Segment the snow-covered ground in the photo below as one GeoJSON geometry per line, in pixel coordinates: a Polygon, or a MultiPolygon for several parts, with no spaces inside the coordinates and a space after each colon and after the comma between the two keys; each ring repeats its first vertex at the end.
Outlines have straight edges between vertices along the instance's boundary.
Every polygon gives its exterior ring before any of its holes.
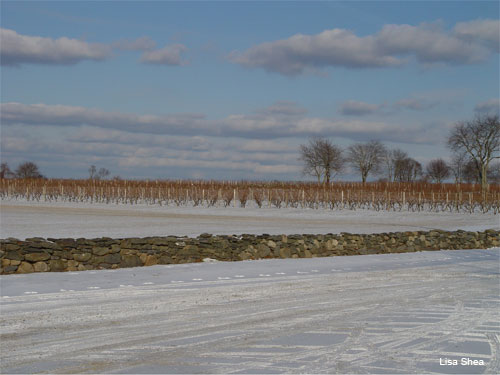
{"type": "Polygon", "coordinates": [[[2,373],[368,373],[498,373],[500,369],[500,299],[499,266],[500,248],[486,250],[441,251],[368,256],[205,263],[112,270],[1,276],[0,356],[2,373]],[[447,360],[458,361],[456,365],[447,365],[447,360]]]}
{"type": "MultiPolygon", "coordinates": [[[[418,373],[500,373],[500,281],[500,248],[487,250],[442,251],[368,256],[224,262],[161,266],[113,270],[0,276],[0,373],[418,373]]],[[[209,208],[83,204],[63,202],[30,202],[12,200],[0,202],[0,237],[117,237],[179,235],[259,233],[362,233],[438,229],[481,230],[500,227],[499,217],[491,214],[470,214],[419,212],[333,211],[328,210],[257,208],[209,208]]]]}
{"type": "Polygon", "coordinates": [[[130,237],[178,235],[196,236],[204,232],[215,234],[237,234],[248,233],[252,234],[335,233],[345,232],[356,233],[367,233],[437,229],[452,230],[460,229],[469,230],[500,229],[500,215],[474,213],[476,214],[441,212],[395,212],[364,210],[295,209],[222,207],[216,208],[137,205],[91,204],[64,202],[29,202],[18,200],[0,201],[0,238],[14,237],[21,239],[32,237],[85,237],[90,238],[106,236],[115,238],[130,237]]]}

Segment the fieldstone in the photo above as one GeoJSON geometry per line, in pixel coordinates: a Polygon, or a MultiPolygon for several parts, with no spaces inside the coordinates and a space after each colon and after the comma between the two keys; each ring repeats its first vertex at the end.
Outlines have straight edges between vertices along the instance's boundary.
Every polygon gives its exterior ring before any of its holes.
{"type": "Polygon", "coordinates": [[[3,267],[7,267],[11,265],[11,261],[8,259],[4,259],[6,258],[2,259],[1,260],[1,266],[3,267]]]}
{"type": "Polygon", "coordinates": [[[33,262],[37,262],[44,261],[50,259],[51,255],[45,252],[38,252],[36,253],[29,253],[25,254],[25,259],[28,261],[33,262]]]}
{"type": "Polygon", "coordinates": [[[65,262],[62,260],[50,260],[49,262],[50,270],[53,272],[61,272],[65,270],[67,266],[66,262],[65,262]]]}
{"type": "Polygon", "coordinates": [[[15,244],[4,244],[6,245],[2,245],[3,250],[8,251],[15,251],[20,249],[21,247],[19,245],[15,244]]]}
{"type": "Polygon", "coordinates": [[[263,244],[260,244],[256,246],[258,256],[262,258],[267,257],[270,253],[270,248],[267,246],[263,244]]]}
{"type": "Polygon", "coordinates": [[[16,266],[20,265],[21,261],[17,260],[10,260],[10,265],[12,266],[16,266]]]}
{"type": "Polygon", "coordinates": [[[287,247],[283,247],[285,248],[281,248],[280,251],[279,256],[282,258],[290,258],[291,256],[291,250],[287,247]]]}
{"type": "Polygon", "coordinates": [[[7,274],[16,272],[16,271],[18,267],[19,266],[15,265],[17,266],[11,265],[9,266],[8,266],[3,269],[3,273],[7,274]]]}
{"type": "Polygon", "coordinates": [[[18,261],[24,260],[24,258],[19,252],[15,251],[8,251],[4,256],[4,258],[12,260],[20,260],[18,261]]]}
{"type": "Polygon", "coordinates": [[[123,267],[133,267],[142,266],[142,263],[139,257],[135,255],[123,255],[121,261],[120,266],[123,267]]]}
{"type": "Polygon", "coordinates": [[[108,254],[110,251],[110,249],[109,248],[101,247],[94,247],[92,250],[92,252],[94,255],[101,256],[108,254]]]}
{"type": "Polygon", "coordinates": [[[246,252],[243,252],[239,254],[239,258],[242,260],[247,260],[252,259],[252,255],[249,253],[245,251],[246,252]]]}
{"type": "Polygon", "coordinates": [[[276,242],[275,242],[271,240],[270,239],[267,243],[267,246],[272,249],[276,248],[277,245],[276,242]]]}
{"type": "Polygon", "coordinates": [[[25,262],[21,262],[21,263],[18,267],[16,272],[19,273],[33,273],[34,271],[33,265],[31,263],[25,262]]]}
{"type": "Polygon", "coordinates": [[[150,266],[158,264],[158,260],[156,256],[152,255],[148,255],[144,263],[145,266],[150,266]]]}
{"type": "Polygon", "coordinates": [[[91,254],[89,253],[74,253],[73,255],[73,259],[76,261],[81,262],[85,262],[91,259],[91,254]]]}
{"type": "Polygon", "coordinates": [[[35,272],[47,272],[49,269],[48,265],[44,262],[37,262],[33,265],[34,271],[35,272]]]}

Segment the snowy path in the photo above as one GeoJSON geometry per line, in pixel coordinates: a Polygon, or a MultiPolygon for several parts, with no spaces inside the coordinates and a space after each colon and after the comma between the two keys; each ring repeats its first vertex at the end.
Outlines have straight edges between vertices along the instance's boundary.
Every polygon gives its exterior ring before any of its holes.
{"type": "Polygon", "coordinates": [[[30,237],[83,237],[92,238],[105,236],[115,238],[176,235],[196,236],[205,232],[213,234],[258,234],[267,233],[271,234],[338,233],[342,232],[359,233],[368,233],[440,229],[447,230],[480,230],[500,228],[500,216],[491,214],[476,214],[441,212],[394,212],[366,210],[356,210],[301,209],[251,208],[228,207],[212,208],[135,205],[91,204],[60,202],[31,202],[12,200],[0,201],[0,238],[13,237],[23,239],[30,237]]]}
{"type": "Polygon", "coordinates": [[[379,373],[394,372],[496,373],[500,372],[500,293],[499,274],[500,248],[489,250],[447,251],[349,257],[274,260],[158,266],[115,270],[1,276],[1,305],[0,332],[2,373],[83,373],[379,373]],[[439,360],[464,358],[484,361],[484,366],[441,366],[439,360]]]}

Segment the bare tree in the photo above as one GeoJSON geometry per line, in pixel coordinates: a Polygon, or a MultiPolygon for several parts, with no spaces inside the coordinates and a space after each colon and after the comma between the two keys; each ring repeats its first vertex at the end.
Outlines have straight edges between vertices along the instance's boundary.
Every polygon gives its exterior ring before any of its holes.
{"type": "Polygon", "coordinates": [[[387,174],[388,181],[392,182],[396,180],[396,168],[399,163],[404,159],[408,158],[408,154],[400,149],[394,149],[390,150],[386,150],[384,155],[382,157],[382,163],[384,167],[387,174]]]}
{"type": "Polygon", "coordinates": [[[21,178],[43,178],[43,176],[39,171],[38,167],[35,163],[31,162],[27,162],[20,164],[17,168],[15,172],[16,177],[21,178]]]}
{"type": "Polygon", "coordinates": [[[91,165],[88,170],[89,174],[89,179],[91,179],[91,180],[96,178],[97,170],[96,166],[95,165],[91,165]]]}
{"type": "Polygon", "coordinates": [[[450,171],[455,179],[455,183],[458,184],[462,183],[462,182],[464,178],[464,170],[468,160],[467,154],[463,153],[464,152],[460,152],[458,153],[454,153],[454,154],[451,161],[449,165],[450,171]]]}
{"type": "Polygon", "coordinates": [[[96,177],[99,179],[103,179],[109,176],[110,175],[110,171],[108,169],[104,168],[100,168],[98,172],[96,177]]]}
{"type": "Polygon", "coordinates": [[[324,181],[322,182],[329,183],[332,178],[343,169],[344,163],[343,150],[339,147],[333,144],[328,140],[320,138],[314,138],[310,140],[308,145],[300,145],[300,158],[304,163],[303,175],[315,176],[320,184],[322,176],[324,181]]]}
{"type": "Polygon", "coordinates": [[[496,184],[500,184],[500,162],[495,162],[490,165],[490,168],[488,173],[488,177],[489,183],[496,184]]]}
{"type": "Polygon", "coordinates": [[[110,171],[109,170],[105,168],[100,168],[98,171],[95,165],[91,165],[89,169],[88,170],[89,174],[89,178],[92,179],[98,180],[103,179],[109,176],[110,175],[110,171]]]}
{"type": "Polygon", "coordinates": [[[464,179],[466,183],[480,183],[480,177],[477,171],[477,169],[475,163],[471,160],[470,160],[464,165],[463,174],[463,179],[464,179]]]}
{"type": "Polygon", "coordinates": [[[375,173],[379,172],[382,164],[383,158],[386,153],[385,147],[381,142],[372,140],[372,141],[365,143],[357,143],[348,147],[347,154],[347,161],[351,164],[353,168],[361,173],[362,183],[364,184],[370,172],[375,173]]]}
{"type": "Polygon", "coordinates": [[[396,181],[403,182],[411,182],[415,181],[422,176],[422,167],[420,163],[412,158],[408,157],[403,159],[397,159],[395,163],[395,172],[394,176],[396,181]]]}
{"type": "Polygon", "coordinates": [[[15,177],[14,173],[11,171],[7,163],[1,163],[0,170],[0,179],[7,178],[11,178],[15,177]]]}
{"type": "Polygon", "coordinates": [[[474,164],[483,190],[487,189],[488,183],[487,174],[489,165],[492,160],[499,157],[500,149],[500,123],[498,115],[477,115],[473,120],[457,123],[451,131],[448,141],[448,147],[455,152],[462,152],[466,153],[474,164]]]}
{"type": "Polygon", "coordinates": [[[450,176],[450,169],[446,162],[442,159],[434,159],[429,162],[426,167],[426,172],[428,177],[432,180],[437,183],[441,183],[442,181],[450,176]]]}

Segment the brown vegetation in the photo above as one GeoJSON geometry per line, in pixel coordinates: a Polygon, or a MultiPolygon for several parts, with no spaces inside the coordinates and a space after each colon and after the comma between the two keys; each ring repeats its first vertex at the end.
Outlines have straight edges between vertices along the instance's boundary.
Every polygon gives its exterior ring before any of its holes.
{"type": "Polygon", "coordinates": [[[248,207],[250,201],[257,207],[291,208],[366,209],[399,211],[403,210],[414,211],[430,210],[435,211],[472,212],[476,211],[500,213],[500,186],[491,184],[488,191],[482,191],[479,184],[433,184],[425,182],[400,183],[396,182],[376,182],[366,183],[338,182],[327,184],[321,184],[305,182],[278,182],[161,180],[106,180],[38,179],[0,179],[0,199],[23,199],[41,201],[61,201],[116,204],[151,204],[181,206],[189,205],[206,207],[221,206],[233,206],[248,207]]]}

